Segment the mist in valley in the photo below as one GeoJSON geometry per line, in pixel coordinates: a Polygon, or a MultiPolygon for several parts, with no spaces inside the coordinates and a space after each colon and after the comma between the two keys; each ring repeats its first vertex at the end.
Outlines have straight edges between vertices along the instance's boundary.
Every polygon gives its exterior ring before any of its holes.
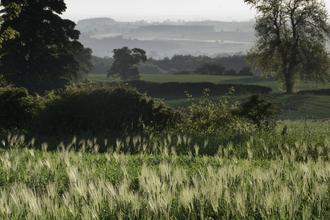
{"type": "Polygon", "coordinates": [[[136,47],[145,50],[149,58],[160,59],[178,54],[184,55],[189,54],[195,56],[208,56],[213,57],[235,55],[243,55],[253,45],[255,38],[253,26],[254,26],[254,20],[246,21],[214,21],[210,20],[198,21],[189,21],[179,20],[175,21],[167,20],[161,22],[157,21],[147,21],[143,20],[131,22],[127,22],[117,21],[111,18],[92,18],[79,20],[76,27],[81,33],[80,41],[87,47],[93,49],[93,55],[102,57],[107,56],[111,57],[113,49],[120,48],[126,46],[130,48],[136,47]]]}

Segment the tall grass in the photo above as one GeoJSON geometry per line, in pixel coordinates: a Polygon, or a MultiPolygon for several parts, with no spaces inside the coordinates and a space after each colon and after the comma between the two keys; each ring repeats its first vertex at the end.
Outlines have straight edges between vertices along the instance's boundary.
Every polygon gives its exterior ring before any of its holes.
{"type": "Polygon", "coordinates": [[[47,143],[40,146],[33,140],[27,142],[23,136],[10,135],[1,144],[8,149],[0,151],[0,219],[7,219],[314,219],[328,219],[330,215],[329,187],[330,165],[330,142],[326,122],[320,130],[310,124],[309,130],[302,124],[282,123],[288,126],[287,134],[280,139],[278,135],[271,143],[271,136],[265,134],[251,136],[239,145],[233,142],[222,145],[214,145],[213,140],[196,141],[193,137],[177,134],[169,134],[148,139],[138,136],[116,141],[113,146],[104,139],[102,144],[96,139],[78,140],[74,138],[68,143],[59,143],[57,151],[47,151],[47,143]],[[133,145],[140,153],[132,155],[123,151],[129,145],[133,145]],[[203,149],[212,147],[217,149],[213,156],[203,155],[203,149]],[[310,142],[307,138],[296,141],[295,132],[306,135],[310,132],[310,142]],[[108,146],[108,151],[102,154],[98,153],[101,145],[108,146]],[[186,153],[181,153],[180,148],[186,148],[186,153]]]}

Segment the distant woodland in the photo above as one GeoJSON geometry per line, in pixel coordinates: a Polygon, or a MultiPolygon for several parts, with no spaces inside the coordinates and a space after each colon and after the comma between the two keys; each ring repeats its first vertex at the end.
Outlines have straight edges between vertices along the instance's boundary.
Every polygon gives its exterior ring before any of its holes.
{"type": "MultiPolygon", "coordinates": [[[[241,55],[230,56],[222,57],[214,57],[214,58],[207,56],[175,55],[170,58],[166,57],[162,59],[154,59],[151,57],[144,63],[139,66],[140,73],[145,74],[162,74],[166,73],[171,74],[198,74],[202,75],[206,73],[206,72],[211,75],[253,75],[247,64],[245,60],[245,56],[241,55]]],[[[111,67],[115,59],[106,56],[102,58],[94,55],[92,61],[95,69],[90,73],[101,74],[106,73],[111,67]]]]}

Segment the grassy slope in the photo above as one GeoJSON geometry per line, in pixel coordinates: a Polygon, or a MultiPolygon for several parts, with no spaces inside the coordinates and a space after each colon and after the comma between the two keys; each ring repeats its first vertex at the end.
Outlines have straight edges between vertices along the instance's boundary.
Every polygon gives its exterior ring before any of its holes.
{"type": "MultiPolygon", "coordinates": [[[[289,119],[293,120],[304,119],[319,119],[330,118],[330,112],[327,110],[330,109],[330,100],[328,96],[306,95],[287,95],[281,94],[281,92],[278,88],[278,84],[275,80],[269,79],[265,79],[258,77],[254,77],[246,76],[242,77],[226,76],[213,76],[191,75],[181,75],[159,74],[142,74],[141,80],[153,82],[201,82],[226,83],[256,85],[266,86],[272,88],[276,93],[274,97],[276,101],[280,102],[281,108],[284,110],[281,116],[281,119],[289,119]]],[[[165,94],[158,97],[164,99],[164,102],[170,106],[177,108],[178,107],[187,107],[189,104],[183,90],[182,93],[175,96],[168,96],[165,94]]],[[[297,89],[302,90],[319,89],[330,88],[330,86],[321,84],[301,82],[297,89]]],[[[112,79],[107,79],[105,74],[90,74],[88,77],[91,82],[109,82],[114,80],[112,79]]],[[[233,100],[239,100],[245,97],[245,95],[233,97],[233,100]]],[[[212,91],[210,92],[211,99],[217,100],[220,96],[212,96],[212,91]]]]}

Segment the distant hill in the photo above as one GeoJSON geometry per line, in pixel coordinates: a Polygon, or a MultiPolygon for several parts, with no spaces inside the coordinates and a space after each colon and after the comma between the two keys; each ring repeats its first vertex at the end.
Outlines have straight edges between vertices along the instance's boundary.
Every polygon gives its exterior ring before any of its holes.
{"type": "Polygon", "coordinates": [[[254,43],[255,37],[253,27],[254,21],[240,22],[204,21],[191,21],[187,22],[183,21],[145,22],[147,21],[123,22],[117,21],[111,18],[92,18],[78,21],[76,28],[82,33],[81,41],[86,47],[90,47],[93,51],[94,55],[101,56],[112,56],[111,50],[125,46],[132,47],[138,47],[144,49],[149,57],[158,58],[170,57],[176,54],[191,54],[196,56],[201,55],[213,56],[224,55],[244,54],[254,43]]]}
{"type": "Polygon", "coordinates": [[[92,27],[94,25],[112,25],[117,23],[114,19],[108,18],[89,18],[91,19],[87,19],[79,20],[77,23],[77,27],[79,28],[83,28],[92,27]]]}
{"type": "Polygon", "coordinates": [[[214,32],[214,28],[213,26],[203,25],[147,25],[145,26],[141,26],[136,29],[135,33],[144,33],[148,32],[155,33],[161,33],[165,32],[170,33],[181,32],[179,33],[190,32],[214,32]]]}

